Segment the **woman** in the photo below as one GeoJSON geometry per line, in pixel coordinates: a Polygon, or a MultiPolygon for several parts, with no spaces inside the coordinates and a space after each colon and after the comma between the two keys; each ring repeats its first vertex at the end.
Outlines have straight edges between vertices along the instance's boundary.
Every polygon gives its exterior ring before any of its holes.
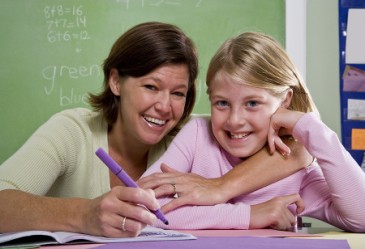
{"type": "MultiPolygon", "coordinates": [[[[160,207],[152,191],[125,187],[94,154],[98,147],[104,148],[125,170],[136,181],[155,159],[157,154],[165,150],[168,142],[190,115],[195,101],[195,82],[198,71],[196,48],[191,40],[178,28],[169,24],[153,22],[138,25],[127,31],[116,41],[104,63],[104,90],[98,95],[90,95],[90,101],[93,111],[80,108],[68,110],[56,114],[40,127],[16,153],[0,166],[0,232],[10,232],[28,230],[70,231],[112,237],[136,236],[146,224],[153,224],[156,218],[152,213],[143,208],[139,204],[146,206],[149,210],[155,210],[160,207]]],[[[276,180],[284,175],[294,172],[305,165],[301,156],[293,156],[284,161],[277,154],[274,161],[286,170],[271,176],[268,169],[267,182],[276,180]],[[299,162],[292,166],[292,162],[299,162]]],[[[245,167],[241,171],[247,171],[242,178],[237,178],[236,184],[252,175],[250,169],[245,167]]],[[[193,185],[201,184],[204,179],[198,178],[194,180],[190,174],[180,179],[191,179],[193,185]]],[[[241,186],[240,191],[246,191],[246,186],[252,188],[257,184],[268,184],[263,181],[252,184],[248,182],[241,186]]],[[[189,189],[188,185],[177,179],[176,185],[189,189]]],[[[257,158],[268,158],[264,152],[257,158]]],[[[268,159],[256,162],[255,157],[251,164],[257,164],[268,159]]],[[[210,185],[221,181],[209,180],[210,185]]],[[[218,195],[226,195],[218,190],[218,195]]]]}

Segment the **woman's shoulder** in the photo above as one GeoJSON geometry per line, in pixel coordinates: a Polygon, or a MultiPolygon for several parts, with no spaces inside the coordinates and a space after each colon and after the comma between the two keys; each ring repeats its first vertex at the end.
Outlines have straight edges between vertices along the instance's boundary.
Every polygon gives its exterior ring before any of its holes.
{"type": "Polygon", "coordinates": [[[102,114],[98,112],[95,112],[89,109],[79,107],[81,108],[76,108],[63,110],[53,115],[50,119],[50,120],[55,119],[62,122],[69,123],[78,124],[79,126],[83,126],[88,125],[86,126],[95,125],[95,122],[96,123],[100,125],[104,123],[105,123],[103,119],[102,114]]]}
{"type": "Polygon", "coordinates": [[[55,134],[59,134],[64,137],[69,137],[75,139],[82,137],[90,137],[91,134],[93,138],[102,136],[106,133],[107,129],[107,125],[100,113],[94,112],[86,108],[74,108],[61,111],[57,113],[50,117],[48,121],[42,125],[39,129],[40,132],[48,134],[47,136],[59,136],[55,134]]]}
{"type": "Polygon", "coordinates": [[[86,108],[78,107],[79,108],[66,109],[54,114],[51,118],[68,118],[73,120],[88,119],[94,118],[100,115],[98,113],[86,108]]]}

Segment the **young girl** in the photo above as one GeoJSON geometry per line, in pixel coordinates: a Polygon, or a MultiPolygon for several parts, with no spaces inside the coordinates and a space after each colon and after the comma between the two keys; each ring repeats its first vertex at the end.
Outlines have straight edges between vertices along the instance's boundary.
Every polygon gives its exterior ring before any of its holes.
{"type": "MultiPolygon", "coordinates": [[[[279,136],[288,135],[303,144],[313,157],[313,162],[307,167],[285,178],[251,193],[235,197],[226,203],[212,206],[185,206],[168,213],[167,217],[170,223],[169,228],[178,229],[255,229],[268,227],[285,230],[295,225],[297,215],[308,216],[322,220],[347,231],[365,232],[365,213],[362,209],[365,205],[365,176],[357,164],[339,141],[335,133],[322,123],[306,86],[300,77],[298,72],[286,53],[275,40],[263,34],[248,32],[228,40],[221,46],[211,61],[207,73],[207,83],[211,104],[211,119],[196,118],[190,121],[175,138],[166,152],[143,176],[158,172],[162,163],[172,166],[179,171],[196,173],[208,178],[219,177],[229,171],[240,162],[255,154],[268,143],[272,152],[277,149],[284,153],[289,151],[279,136]]],[[[160,221],[156,226],[165,227],[160,221]]],[[[169,197],[160,201],[166,203],[169,197]]]]}

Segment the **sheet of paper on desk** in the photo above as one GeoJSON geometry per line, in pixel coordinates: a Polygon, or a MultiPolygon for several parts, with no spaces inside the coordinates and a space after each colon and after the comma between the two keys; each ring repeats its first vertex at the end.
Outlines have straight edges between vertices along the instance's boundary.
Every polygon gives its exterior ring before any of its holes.
{"type": "Polygon", "coordinates": [[[198,237],[198,240],[172,241],[146,242],[135,242],[119,244],[115,243],[108,244],[98,247],[93,248],[96,249],[121,249],[119,248],[128,249],[128,248],[135,249],[176,249],[199,249],[203,248],[216,249],[266,249],[266,248],[273,249],[311,249],[315,248],[326,249],[351,249],[347,241],[334,239],[333,240],[317,239],[282,238],[247,237],[198,237]]]}
{"type": "Polygon", "coordinates": [[[6,233],[0,234],[0,248],[11,247],[21,247],[37,245],[37,246],[46,245],[63,244],[108,243],[118,243],[140,241],[149,241],[172,240],[188,240],[197,239],[193,235],[172,230],[166,230],[154,227],[148,226],[142,230],[139,236],[135,237],[121,238],[114,238],[94,236],[85,234],[66,232],[33,231],[27,231],[12,233],[6,233]]]}
{"type": "Polygon", "coordinates": [[[364,29],[365,23],[365,9],[349,9],[348,14],[347,30],[346,39],[346,57],[345,59],[347,64],[365,64],[365,27],[364,29]]]}
{"type": "Polygon", "coordinates": [[[276,237],[280,238],[289,237],[319,237],[322,235],[316,234],[312,234],[308,233],[305,231],[301,232],[301,229],[297,230],[297,232],[291,231],[281,231],[273,229],[260,229],[238,230],[221,230],[217,229],[219,230],[181,230],[181,232],[185,232],[186,233],[191,234],[197,237],[234,237],[232,236],[241,237],[253,236],[256,237],[276,237]]]}

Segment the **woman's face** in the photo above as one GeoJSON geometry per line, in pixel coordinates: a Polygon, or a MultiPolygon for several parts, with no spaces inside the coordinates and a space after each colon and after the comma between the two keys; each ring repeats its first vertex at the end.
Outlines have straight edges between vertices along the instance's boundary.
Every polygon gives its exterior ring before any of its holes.
{"type": "MultiPolygon", "coordinates": [[[[115,128],[122,133],[124,137],[128,136],[146,145],[153,145],[159,142],[171,129],[175,127],[180,120],[184,110],[188,90],[189,76],[187,65],[166,65],[158,68],[145,76],[136,78],[132,77],[122,79],[112,74],[111,81],[115,80],[119,81],[115,84],[115,90],[112,82],[110,86],[114,94],[120,96],[120,110],[118,119],[113,129],[115,128]]],[[[113,74],[117,74],[116,69],[113,74]]]]}
{"type": "Polygon", "coordinates": [[[266,143],[271,117],[274,113],[282,104],[283,100],[270,94],[267,90],[258,88],[235,82],[224,74],[220,77],[215,77],[211,83],[210,89],[212,131],[217,141],[227,152],[236,157],[242,158],[251,156],[262,148],[266,143]]]}

